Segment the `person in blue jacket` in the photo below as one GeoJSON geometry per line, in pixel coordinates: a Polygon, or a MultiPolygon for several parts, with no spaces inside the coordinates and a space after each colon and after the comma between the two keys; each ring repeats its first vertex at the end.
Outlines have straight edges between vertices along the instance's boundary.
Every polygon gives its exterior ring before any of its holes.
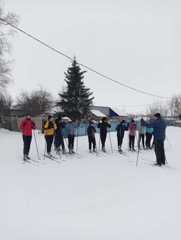
{"type": "Polygon", "coordinates": [[[128,129],[128,125],[124,119],[122,120],[121,120],[119,124],[118,124],[116,128],[117,134],[118,150],[120,152],[122,152],[122,145],[125,131],[128,129]]]}
{"type": "Polygon", "coordinates": [[[77,124],[75,120],[71,120],[68,124],[67,122],[66,128],[68,136],[68,146],[69,152],[70,154],[75,153],[74,148],[74,143],[77,127],[78,129],[78,122],[77,124]]]}
{"type": "Polygon", "coordinates": [[[151,144],[153,133],[153,128],[148,126],[146,128],[146,149],[152,149],[151,144]]]}
{"type": "Polygon", "coordinates": [[[96,152],[96,139],[95,137],[96,129],[94,125],[94,123],[91,119],[89,122],[88,128],[87,126],[87,131],[89,146],[89,152],[92,152],[92,146],[93,148],[93,152],[96,152]]]}
{"type": "Polygon", "coordinates": [[[102,151],[105,152],[106,152],[105,148],[105,144],[107,135],[107,129],[110,128],[111,128],[111,126],[108,122],[108,121],[107,117],[103,117],[101,122],[99,122],[97,126],[100,130],[100,138],[102,146],[102,151]]]}
{"type": "Polygon", "coordinates": [[[57,127],[55,131],[54,142],[55,149],[58,155],[59,153],[60,155],[60,145],[62,149],[62,153],[65,154],[65,146],[64,142],[63,129],[64,129],[66,125],[65,122],[62,121],[61,115],[60,115],[55,119],[55,123],[57,127]]]}
{"type": "Polygon", "coordinates": [[[154,142],[155,151],[156,159],[157,162],[156,165],[161,166],[161,165],[165,165],[166,158],[165,156],[164,143],[166,135],[166,123],[164,119],[162,117],[160,113],[156,113],[154,116],[155,119],[150,121],[151,122],[146,125],[149,126],[153,128],[154,142]]]}

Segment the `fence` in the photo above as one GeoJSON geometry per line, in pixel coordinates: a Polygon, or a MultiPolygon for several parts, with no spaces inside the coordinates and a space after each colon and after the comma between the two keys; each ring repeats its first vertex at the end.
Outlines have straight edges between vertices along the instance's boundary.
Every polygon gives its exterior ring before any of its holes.
{"type": "MultiPolygon", "coordinates": [[[[14,131],[19,131],[19,126],[22,119],[23,118],[11,117],[0,117],[0,128],[3,128],[8,129],[14,131]]],[[[82,136],[87,135],[87,129],[88,123],[80,123],[78,128],[77,131],[78,136],[82,136]]],[[[36,128],[40,130],[42,129],[42,121],[41,117],[40,117],[33,118],[33,119],[36,125],[36,128]]],[[[174,126],[181,127],[181,121],[177,120],[168,120],[167,122],[169,126],[174,126]]],[[[116,127],[119,122],[119,120],[117,119],[115,119],[111,121],[111,126],[110,131],[115,131],[116,129],[116,127]]],[[[67,130],[66,127],[63,131],[64,136],[67,136],[67,130]]],[[[99,129],[97,127],[96,130],[98,133],[99,131],[99,129]]],[[[96,124],[95,123],[95,128],[96,126],[96,124]]]]}
{"type": "MultiPolygon", "coordinates": [[[[22,118],[12,117],[1,117],[0,124],[0,128],[3,128],[8,129],[14,131],[19,131],[20,122],[22,121],[22,118]]],[[[88,123],[80,123],[77,131],[78,135],[78,136],[82,136],[87,135],[87,129],[88,123]]],[[[37,118],[33,118],[34,123],[35,121],[36,127],[37,129],[41,130],[42,128],[42,121],[41,117],[35,117],[37,118]]],[[[111,121],[111,126],[110,131],[115,131],[116,125],[118,124],[118,120],[115,120],[111,121]]],[[[67,135],[67,130],[66,127],[63,131],[65,136],[67,135]]],[[[97,127],[97,132],[99,132],[99,130],[97,127]]],[[[96,124],[95,125],[96,127],[96,124]]]]}

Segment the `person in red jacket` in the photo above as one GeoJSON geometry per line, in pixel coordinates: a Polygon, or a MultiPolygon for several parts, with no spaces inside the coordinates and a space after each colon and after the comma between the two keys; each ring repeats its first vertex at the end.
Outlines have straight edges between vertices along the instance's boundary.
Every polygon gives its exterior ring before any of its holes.
{"type": "Polygon", "coordinates": [[[28,155],[29,155],[30,148],[32,137],[32,130],[36,128],[35,123],[34,123],[29,115],[28,114],[25,118],[25,119],[22,120],[20,124],[20,129],[22,133],[23,137],[24,148],[23,149],[24,161],[28,160],[29,159],[30,159],[28,155]]]}

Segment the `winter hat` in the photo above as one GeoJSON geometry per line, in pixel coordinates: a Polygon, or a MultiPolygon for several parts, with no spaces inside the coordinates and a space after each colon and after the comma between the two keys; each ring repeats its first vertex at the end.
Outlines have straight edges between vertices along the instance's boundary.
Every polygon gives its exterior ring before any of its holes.
{"type": "Polygon", "coordinates": [[[89,124],[94,124],[97,123],[93,120],[89,120],[89,124]]]}
{"type": "Polygon", "coordinates": [[[102,120],[102,122],[107,121],[107,117],[103,117],[102,120]]]}
{"type": "Polygon", "coordinates": [[[63,119],[62,118],[61,114],[59,114],[57,118],[59,120],[63,119]]]}
{"type": "Polygon", "coordinates": [[[25,113],[27,114],[25,115],[27,119],[30,119],[31,117],[29,113],[25,113]]]}
{"type": "Polygon", "coordinates": [[[48,120],[49,120],[53,117],[51,115],[48,115],[48,120]]]}
{"type": "Polygon", "coordinates": [[[161,114],[159,113],[157,113],[153,115],[155,116],[155,117],[159,119],[161,118],[161,114]]]}

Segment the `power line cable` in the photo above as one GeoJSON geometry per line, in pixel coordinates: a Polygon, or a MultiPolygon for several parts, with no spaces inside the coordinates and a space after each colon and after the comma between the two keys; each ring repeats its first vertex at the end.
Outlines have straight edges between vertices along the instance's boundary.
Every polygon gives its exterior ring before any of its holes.
{"type": "MultiPolygon", "coordinates": [[[[169,97],[162,96],[154,94],[150,92],[145,91],[131,86],[114,79],[106,75],[101,73],[94,69],[86,65],[79,62],[77,62],[79,65],[96,74],[103,78],[113,82],[123,87],[133,91],[136,92],[153,97],[164,99],[168,99],[169,97]]],[[[6,25],[8,25],[22,33],[30,38],[46,47],[55,52],[59,54],[72,61],[74,60],[74,59],[61,51],[43,41],[31,34],[23,30],[23,29],[16,26],[14,24],[10,23],[6,20],[2,18],[0,18],[1,21],[6,25]]]]}

